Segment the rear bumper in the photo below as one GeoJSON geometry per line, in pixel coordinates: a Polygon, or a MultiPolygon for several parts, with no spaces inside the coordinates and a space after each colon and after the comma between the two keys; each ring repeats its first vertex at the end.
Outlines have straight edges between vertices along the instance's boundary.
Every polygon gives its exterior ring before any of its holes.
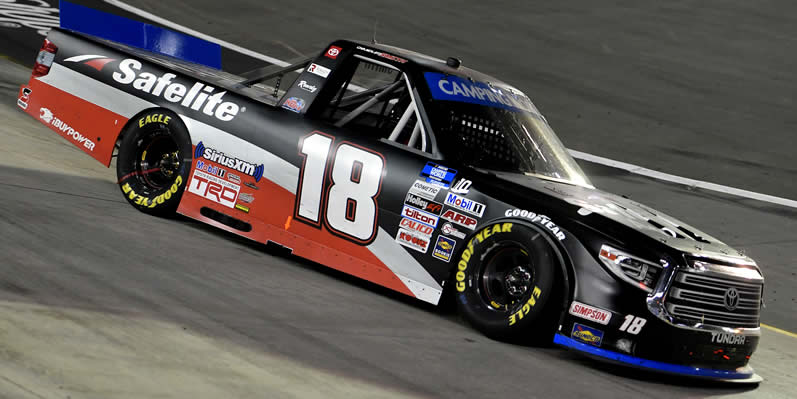
{"type": "Polygon", "coordinates": [[[647,370],[670,374],[722,381],[741,383],[758,383],[763,379],[756,374],[750,366],[745,366],[732,370],[714,369],[675,364],[645,359],[612,351],[580,342],[560,334],[555,334],[553,343],[576,350],[597,358],[619,364],[647,370]]]}

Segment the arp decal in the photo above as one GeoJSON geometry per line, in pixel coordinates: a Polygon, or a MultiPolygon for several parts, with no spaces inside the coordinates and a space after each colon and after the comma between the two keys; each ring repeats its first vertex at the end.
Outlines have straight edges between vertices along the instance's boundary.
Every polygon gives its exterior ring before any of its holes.
{"type": "Polygon", "coordinates": [[[445,200],[445,204],[479,217],[483,216],[483,214],[486,208],[484,204],[471,200],[465,198],[456,194],[452,193],[448,193],[445,200]]]}
{"type": "Polygon", "coordinates": [[[426,199],[412,193],[408,193],[407,197],[405,199],[405,205],[409,205],[419,209],[426,212],[431,213],[438,216],[442,213],[443,205],[437,202],[426,199]]]}
{"type": "Polygon", "coordinates": [[[451,209],[446,209],[443,213],[441,217],[444,219],[469,229],[474,230],[478,222],[475,218],[459,213],[451,209]]]}
{"type": "Polygon", "coordinates": [[[262,164],[258,165],[233,157],[227,155],[217,150],[204,146],[203,142],[200,141],[197,145],[195,150],[194,157],[198,159],[203,158],[248,175],[254,177],[255,181],[259,182],[263,175],[264,169],[264,165],[262,164]]]}
{"type": "Polygon", "coordinates": [[[199,196],[220,204],[230,208],[234,208],[241,187],[222,179],[199,170],[194,170],[193,176],[188,187],[188,191],[199,196]]]}
{"type": "Polygon", "coordinates": [[[439,235],[432,253],[432,256],[445,262],[449,262],[453,254],[455,248],[456,242],[453,240],[441,235],[439,235]]]}
{"type": "Polygon", "coordinates": [[[602,340],[604,333],[601,331],[588,326],[577,323],[574,323],[573,328],[571,332],[571,337],[576,340],[590,345],[597,346],[597,347],[601,346],[602,340]]]}
{"type": "Polygon", "coordinates": [[[438,185],[443,188],[448,188],[457,174],[457,171],[431,162],[427,162],[420,174],[420,176],[426,178],[426,182],[438,185]]]}
{"type": "Polygon", "coordinates": [[[514,209],[510,209],[505,212],[505,217],[522,217],[544,226],[554,234],[559,241],[563,240],[567,237],[565,235],[556,224],[551,221],[551,219],[544,215],[540,215],[526,210],[514,209]]]}
{"type": "Polygon", "coordinates": [[[579,317],[605,325],[607,325],[611,319],[611,312],[575,301],[571,305],[569,309],[569,314],[579,317]]]}

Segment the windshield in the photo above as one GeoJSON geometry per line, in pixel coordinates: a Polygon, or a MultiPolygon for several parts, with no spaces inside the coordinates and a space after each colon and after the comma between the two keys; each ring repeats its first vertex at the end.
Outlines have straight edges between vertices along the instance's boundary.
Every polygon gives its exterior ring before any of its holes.
{"type": "Polygon", "coordinates": [[[527,97],[517,90],[508,87],[477,82],[450,75],[428,72],[425,76],[434,100],[430,104],[433,125],[439,148],[448,158],[452,158],[464,164],[479,168],[504,172],[521,173],[591,187],[589,180],[527,97]]]}

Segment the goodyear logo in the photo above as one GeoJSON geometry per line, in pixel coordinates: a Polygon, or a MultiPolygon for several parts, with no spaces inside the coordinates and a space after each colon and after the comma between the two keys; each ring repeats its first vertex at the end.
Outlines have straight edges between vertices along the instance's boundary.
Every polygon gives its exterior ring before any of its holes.
{"type": "Polygon", "coordinates": [[[576,340],[591,345],[600,347],[603,336],[603,332],[597,329],[584,325],[575,322],[571,333],[571,337],[576,340]]]}

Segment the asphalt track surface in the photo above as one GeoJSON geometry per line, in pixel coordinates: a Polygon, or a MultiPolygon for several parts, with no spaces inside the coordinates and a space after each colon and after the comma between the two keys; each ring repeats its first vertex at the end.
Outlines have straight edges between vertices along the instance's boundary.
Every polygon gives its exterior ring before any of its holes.
{"type": "MultiPolygon", "coordinates": [[[[767,329],[752,364],[766,380],[758,388],[698,383],[611,367],[559,349],[509,345],[488,340],[464,325],[450,309],[436,309],[299,259],[273,253],[260,246],[185,219],[170,220],[147,217],[127,205],[114,182],[115,175],[18,110],[12,101],[30,71],[0,58],[0,146],[0,397],[138,397],[614,397],[794,397],[797,337],[767,329]]],[[[378,40],[440,56],[457,55],[468,65],[497,75],[527,91],[569,147],[671,173],[795,199],[794,126],[796,15],[792,3],[693,2],[590,8],[580,4],[537,6],[459,4],[455,6],[402,1],[401,6],[351,2],[341,5],[310,1],[300,3],[141,1],[132,4],[183,25],[281,59],[312,54],[335,37],[371,38],[374,20],[379,20],[378,40]]],[[[598,186],[671,213],[746,251],[763,266],[767,282],[763,323],[797,332],[794,314],[797,210],[664,183],[598,165],[583,164],[598,186]]],[[[5,46],[28,41],[39,42],[14,30],[5,46]]]]}

